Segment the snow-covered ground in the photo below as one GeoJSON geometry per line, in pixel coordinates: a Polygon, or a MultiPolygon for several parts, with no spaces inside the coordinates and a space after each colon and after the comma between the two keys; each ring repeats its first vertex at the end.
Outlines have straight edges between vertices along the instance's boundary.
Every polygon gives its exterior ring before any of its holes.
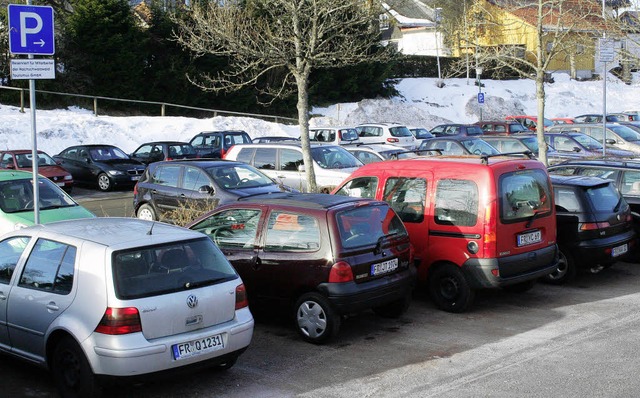
{"type": "MultiPolygon", "coordinates": [[[[36,125],[38,148],[53,155],[69,146],[79,144],[113,144],[128,152],[135,150],[141,143],[159,140],[171,140],[188,141],[201,130],[240,129],[247,131],[252,138],[273,135],[299,136],[298,127],[242,117],[219,117],[204,119],[180,117],[128,117],[94,116],[90,110],[72,108],[64,110],[36,110],[36,125]]],[[[447,79],[443,88],[436,87],[436,79],[426,78],[402,79],[397,86],[400,96],[390,99],[369,99],[354,103],[341,103],[329,107],[312,109],[311,126],[354,125],[361,123],[390,121],[429,128],[444,122],[472,123],[479,119],[479,108],[477,102],[478,87],[474,83],[474,79],[447,79]]],[[[578,82],[570,80],[566,74],[556,74],[554,83],[546,85],[546,117],[569,117],[587,113],[603,113],[603,81],[578,82]]],[[[536,114],[535,83],[530,80],[518,80],[502,81],[482,80],[485,102],[482,119],[499,118],[512,114],[536,114]]],[[[0,148],[27,149],[32,145],[30,112],[20,113],[19,108],[0,104],[0,148]]],[[[640,78],[636,77],[632,85],[626,85],[611,75],[607,83],[607,111],[640,110],[640,78]]]]}

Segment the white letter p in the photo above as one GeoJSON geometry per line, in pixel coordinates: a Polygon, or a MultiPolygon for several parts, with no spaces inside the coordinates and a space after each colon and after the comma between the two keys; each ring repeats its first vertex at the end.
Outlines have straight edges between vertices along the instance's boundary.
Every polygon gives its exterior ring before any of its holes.
{"type": "Polygon", "coordinates": [[[42,18],[37,13],[29,12],[20,12],[20,21],[21,47],[27,47],[27,34],[36,34],[42,30],[43,24],[42,18]],[[33,18],[38,22],[34,28],[26,28],[26,22],[27,18],[33,18]]]}

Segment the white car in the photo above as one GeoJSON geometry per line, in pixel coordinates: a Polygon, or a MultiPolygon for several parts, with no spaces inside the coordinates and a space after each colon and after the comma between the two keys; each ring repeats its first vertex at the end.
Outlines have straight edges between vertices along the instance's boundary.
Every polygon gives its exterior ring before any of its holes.
{"type": "Polygon", "coordinates": [[[416,138],[406,125],[395,123],[373,123],[371,124],[363,124],[356,126],[361,142],[367,144],[376,144],[387,143],[397,145],[405,148],[408,150],[414,150],[419,144],[416,138]]]}
{"type": "Polygon", "coordinates": [[[354,127],[318,127],[309,129],[309,138],[312,143],[318,142],[319,143],[328,143],[336,145],[342,145],[356,142],[360,142],[358,133],[354,127]]]}
{"type": "Polygon", "coordinates": [[[58,222],[30,227],[6,234],[0,240],[0,343],[0,350],[50,369],[61,396],[92,397],[101,389],[99,381],[103,376],[138,377],[200,363],[229,369],[250,343],[253,334],[254,320],[249,309],[243,282],[218,248],[206,235],[167,224],[128,218],[94,218],[58,222]]]}

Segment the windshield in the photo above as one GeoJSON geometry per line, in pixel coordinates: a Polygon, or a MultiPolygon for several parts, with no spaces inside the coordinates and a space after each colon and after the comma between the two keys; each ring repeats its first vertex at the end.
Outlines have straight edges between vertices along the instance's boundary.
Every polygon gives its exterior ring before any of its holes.
{"type": "Polygon", "coordinates": [[[372,205],[370,206],[362,206],[336,213],[336,219],[342,244],[346,248],[351,248],[366,245],[376,245],[382,237],[402,237],[408,234],[402,222],[393,210],[387,205],[372,205]]]}
{"type": "MultiPolygon", "coordinates": [[[[32,168],[32,161],[33,157],[31,153],[25,153],[23,154],[16,154],[15,158],[19,168],[32,168]]],[[[56,162],[50,156],[42,152],[38,152],[38,166],[55,166],[56,162]]]]}
{"type": "Polygon", "coordinates": [[[546,127],[550,127],[554,125],[553,121],[549,120],[551,119],[544,118],[543,121],[544,119],[544,126],[546,127]]]}
{"type": "Polygon", "coordinates": [[[334,146],[323,146],[311,148],[311,155],[314,161],[323,169],[337,169],[358,167],[364,165],[355,156],[342,147],[334,146]]]}
{"type": "Polygon", "coordinates": [[[395,137],[412,137],[413,135],[409,129],[405,126],[399,126],[397,127],[390,127],[389,130],[392,136],[395,137]]]}
{"type": "Polygon", "coordinates": [[[481,139],[473,138],[475,139],[469,139],[461,141],[463,145],[471,154],[480,155],[496,155],[500,153],[499,151],[481,139]]]}
{"type": "Polygon", "coordinates": [[[512,133],[525,132],[529,132],[529,130],[521,124],[517,123],[515,123],[510,125],[510,132],[512,133]]]}
{"type": "Polygon", "coordinates": [[[418,140],[419,139],[433,138],[433,134],[430,133],[427,129],[423,128],[416,128],[410,130],[418,140]]]}
{"type": "MultiPolygon", "coordinates": [[[[22,179],[16,180],[0,182],[0,207],[4,213],[33,212],[33,189],[31,179],[22,179]]],[[[48,179],[44,178],[38,179],[39,199],[39,209],[44,210],[57,208],[79,206],[75,201],[48,179]]]]}
{"type": "Polygon", "coordinates": [[[240,164],[235,164],[231,165],[227,165],[212,167],[206,169],[207,173],[211,176],[218,185],[228,189],[234,189],[247,188],[270,185],[275,185],[274,181],[264,174],[250,165],[240,164]]]}
{"type": "Polygon", "coordinates": [[[602,145],[595,139],[587,135],[583,134],[578,134],[570,136],[574,139],[580,144],[590,150],[593,150],[602,149],[602,145]]]}
{"type": "Polygon", "coordinates": [[[522,138],[520,141],[531,151],[535,154],[538,154],[539,149],[538,142],[536,137],[528,137],[526,138],[522,138]]]}
{"type": "Polygon", "coordinates": [[[640,141],[640,133],[633,129],[627,126],[621,125],[617,125],[613,126],[606,126],[620,136],[623,140],[628,141],[640,141]]]}
{"type": "Polygon", "coordinates": [[[116,160],[125,160],[130,159],[128,155],[118,148],[114,147],[102,147],[100,148],[90,148],[89,151],[90,156],[93,161],[116,160]]]}

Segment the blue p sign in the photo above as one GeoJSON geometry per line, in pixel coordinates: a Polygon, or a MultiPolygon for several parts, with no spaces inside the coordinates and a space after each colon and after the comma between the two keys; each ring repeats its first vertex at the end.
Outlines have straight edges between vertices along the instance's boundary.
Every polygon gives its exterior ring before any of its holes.
{"type": "Polygon", "coordinates": [[[9,4],[8,9],[9,33],[9,45],[10,53],[15,54],[26,54],[53,55],[55,52],[54,35],[53,14],[53,8],[48,6],[37,6],[9,4]]]}
{"type": "Polygon", "coordinates": [[[482,105],[484,104],[485,100],[485,98],[484,93],[478,93],[477,98],[478,103],[482,105]]]}

